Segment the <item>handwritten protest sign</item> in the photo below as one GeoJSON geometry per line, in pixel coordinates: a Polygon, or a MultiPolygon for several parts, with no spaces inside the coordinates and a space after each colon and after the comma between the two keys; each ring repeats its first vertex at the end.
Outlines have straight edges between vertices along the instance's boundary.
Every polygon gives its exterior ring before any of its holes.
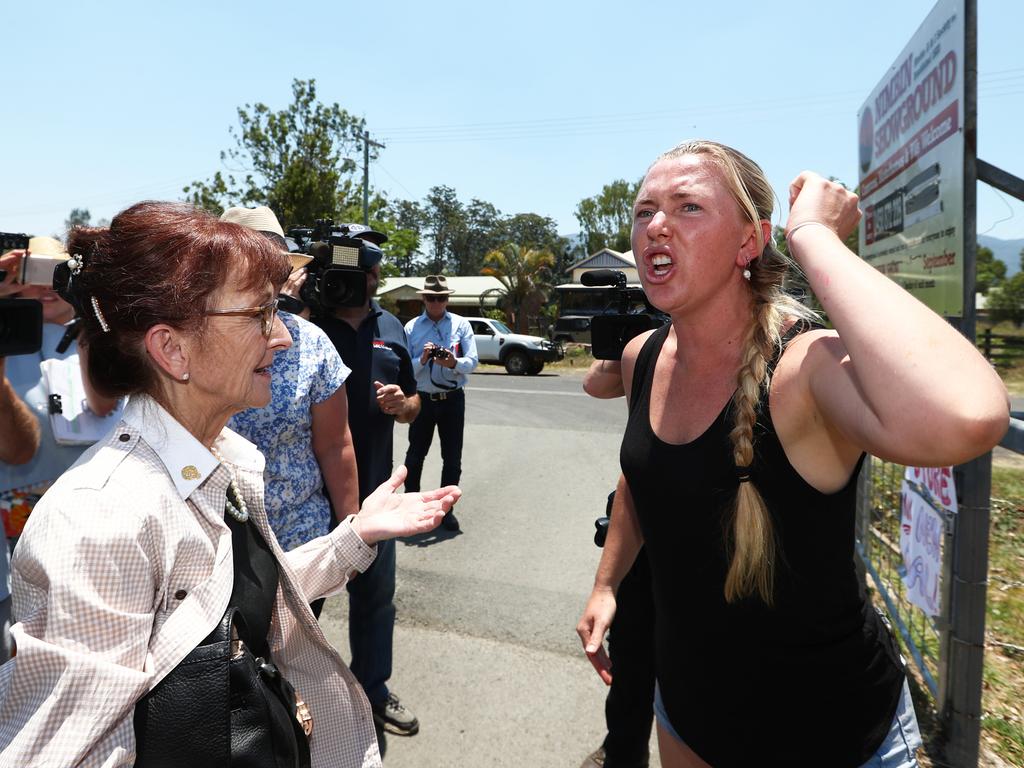
{"type": "Polygon", "coordinates": [[[907,467],[901,489],[902,506],[900,544],[904,567],[903,577],[909,601],[919,607],[929,615],[936,616],[940,614],[940,585],[943,541],[945,537],[945,521],[947,514],[957,514],[955,485],[951,467],[933,468],[907,467]]]}

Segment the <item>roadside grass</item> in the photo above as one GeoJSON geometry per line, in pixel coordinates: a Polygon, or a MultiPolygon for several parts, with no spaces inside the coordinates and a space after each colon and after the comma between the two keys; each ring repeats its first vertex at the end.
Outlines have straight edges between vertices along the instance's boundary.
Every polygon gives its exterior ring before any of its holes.
{"type": "Polygon", "coordinates": [[[989,546],[989,584],[987,592],[986,639],[984,676],[982,729],[985,742],[999,755],[1014,765],[1024,765],[1024,472],[1018,469],[994,467],[992,479],[992,499],[989,546]]]}

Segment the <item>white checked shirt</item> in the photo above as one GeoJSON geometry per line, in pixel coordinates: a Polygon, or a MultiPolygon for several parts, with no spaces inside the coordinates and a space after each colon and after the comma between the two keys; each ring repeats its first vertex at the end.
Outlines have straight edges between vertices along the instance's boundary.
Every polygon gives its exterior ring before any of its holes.
{"type": "MultiPolygon", "coordinates": [[[[0,668],[0,767],[130,766],[134,761],[134,703],[206,637],[225,612],[233,584],[231,534],[223,519],[229,470],[152,399],[133,396],[121,422],[106,439],[96,444],[50,489],[36,507],[17,548],[13,563],[16,657],[0,668]]],[[[268,526],[263,501],[263,458],[251,443],[225,428],[215,445],[234,475],[254,521],[279,560],[280,580],[268,639],[274,661],[307,702],[316,723],[310,741],[313,767],[367,768],[381,765],[369,705],[358,683],[325,638],[307,602],[343,590],[348,572],[367,569],[375,556],[346,521],[334,531],[285,554],[268,526]]]]}

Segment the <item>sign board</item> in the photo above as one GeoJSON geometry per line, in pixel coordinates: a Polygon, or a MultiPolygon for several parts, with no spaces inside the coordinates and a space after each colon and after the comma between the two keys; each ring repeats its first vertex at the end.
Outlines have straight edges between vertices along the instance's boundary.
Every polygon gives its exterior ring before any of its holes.
{"type": "Polygon", "coordinates": [[[964,208],[964,0],[940,0],[858,112],[860,193],[863,216],[860,228],[860,256],[937,312],[950,318],[963,316],[964,208]]]}
{"type": "Polygon", "coordinates": [[[902,576],[908,600],[929,615],[938,617],[940,610],[942,552],[946,529],[946,518],[957,513],[956,491],[951,467],[933,468],[906,467],[901,490],[901,507],[900,548],[903,560],[902,576]]]}

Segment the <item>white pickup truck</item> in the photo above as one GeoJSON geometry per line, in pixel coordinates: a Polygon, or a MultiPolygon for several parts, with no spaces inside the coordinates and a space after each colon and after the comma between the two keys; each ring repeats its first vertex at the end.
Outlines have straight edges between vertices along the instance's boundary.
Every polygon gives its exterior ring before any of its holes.
{"type": "Polygon", "coordinates": [[[480,317],[467,317],[473,331],[480,362],[503,365],[508,373],[514,375],[536,375],[542,370],[546,362],[561,360],[564,355],[561,346],[541,337],[520,334],[516,334],[501,321],[480,317]]]}

